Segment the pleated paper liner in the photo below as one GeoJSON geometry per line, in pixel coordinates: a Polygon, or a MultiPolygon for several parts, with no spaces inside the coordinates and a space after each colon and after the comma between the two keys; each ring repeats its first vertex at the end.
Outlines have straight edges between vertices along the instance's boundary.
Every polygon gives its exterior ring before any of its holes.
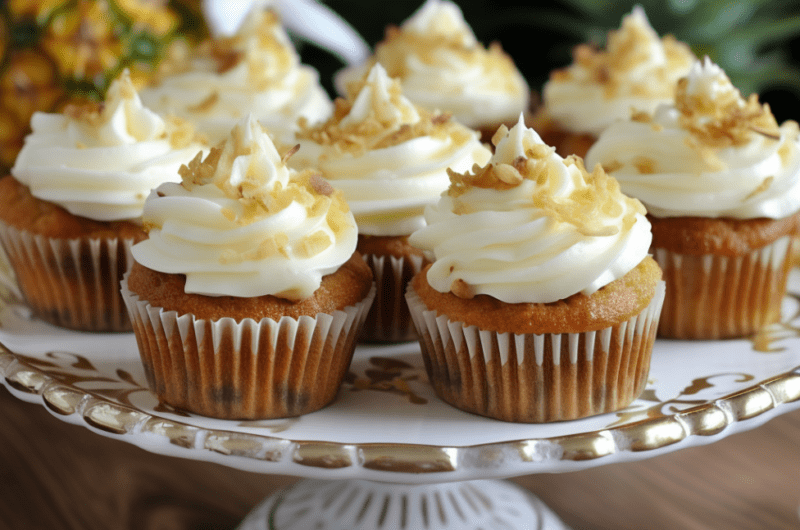
{"type": "Polygon", "coordinates": [[[368,314],[361,340],[365,342],[397,342],[417,340],[418,336],[414,327],[404,296],[407,284],[415,274],[421,270],[425,262],[421,256],[408,256],[399,258],[391,255],[383,255],[367,254],[362,257],[372,270],[377,287],[377,293],[372,308],[368,314]]]}
{"type": "Polygon", "coordinates": [[[36,317],[57,326],[83,331],[104,332],[131,331],[131,322],[119,292],[119,282],[132,263],[131,249],[134,239],[106,238],[98,239],[84,238],[70,239],[45,237],[0,222],[0,239],[16,277],[21,295],[36,317]]]}
{"type": "Polygon", "coordinates": [[[407,292],[407,298],[415,324],[421,335],[420,344],[428,376],[438,396],[450,404],[465,411],[506,421],[535,423],[575,419],[622,409],[635,400],[646,387],[652,349],[664,296],[664,282],[660,281],[649,305],[638,315],[606,329],[576,333],[530,334],[499,333],[453,321],[428,309],[410,285],[407,292]]]}
{"type": "Polygon", "coordinates": [[[297,319],[284,317],[277,321],[265,318],[258,322],[249,318],[237,323],[232,317],[211,321],[153,306],[128,289],[126,274],[121,290],[129,311],[149,386],[162,402],[192,413],[224,419],[265,419],[297,416],[318,410],[333,401],[350,364],[362,326],[375,294],[375,285],[361,302],[330,314],[320,313],[313,317],[303,316],[297,319]]]}
{"type": "Polygon", "coordinates": [[[667,292],[659,327],[659,336],[682,339],[717,339],[748,336],[765,326],[780,321],[782,301],[786,293],[787,280],[792,260],[793,236],[785,236],[762,248],[744,255],[734,257],[680,254],[661,248],[654,248],[654,257],[663,271],[663,277],[667,284],[667,292]]]}

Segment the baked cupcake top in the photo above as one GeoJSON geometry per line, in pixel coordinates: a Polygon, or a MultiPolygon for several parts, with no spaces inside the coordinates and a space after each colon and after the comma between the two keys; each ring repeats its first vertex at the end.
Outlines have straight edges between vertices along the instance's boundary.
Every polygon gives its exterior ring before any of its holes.
{"type": "Polygon", "coordinates": [[[492,153],[480,143],[478,133],[452,120],[448,114],[432,113],[411,103],[403,94],[399,82],[389,78],[381,64],[375,64],[359,85],[353,85],[349,98],[336,100],[334,115],[325,123],[316,127],[303,127],[298,134],[301,149],[289,162],[294,168],[316,167],[343,192],[357,220],[360,234],[379,236],[405,236],[424,225],[424,206],[435,202],[449,183],[447,167],[462,172],[476,163],[484,165],[492,153]]]}
{"type": "Polygon", "coordinates": [[[248,116],[235,127],[224,144],[216,148],[202,161],[200,154],[179,172],[183,182],[162,184],[147,199],[143,217],[148,239],[134,246],[132,252],[136,261],[148,268],[170,274],[185,274],[185,292],[213,296],[226,295],[240,297],[272,295],[291,300],[300,300],[311,296],[319,286],[323,276],[335,271],[353,255],[357,241],[357,226],[340,192],[334,190],[318,173],[311,170],[297,173],[286,167],[285,162],[293,151],[280,155],[266,132],[254,118],[248,116]]]}
{"type": "Polygon", "coordinates": [[[146,197],[151,189],[166,181],[177,180],[177,171],[181,164],[188,162],[203,146],[195,141],[193,126],[177,118],[164,118],[144,107],[126,69],[109,87],[104,103],[67,107],[62,114],[36,112],[31,119],[32,133],[28,135],[11,171],[15,179],[29,187],[31,194],[39,199],[60,205],[72,214],[98,221],[139,220],[146,197]]]}
{"type": "Polygon", "coordinates": [[[651,239],[650,226],[641,203],[622,194],[617,183],[597,165],[591,173],[586,171],[580,158],[573,156],[563,159],[544,143],[533,129],[526,128],[521,115],[519,121],[510,131],[503,125],[493,139],[496,149],[490,163],[466,173],[450,172],[451,185],[438,203],[426,209],[427,226],[411,235],[409,242],[427,252],[434,261],[427,274],[428,284],[439,292],[450,292],[464,299],[485,293],[506,303],[546,303],[558,301],[580,292],[589,295],[635,268],[647,255],[651,239]]]}
{"type": "Polygon", "coordinates": [[[742,219],[763,217],[776,219],[786,217],[800,209],[800,145],[797,122],[789,121],[779,126],[767,105],[760,104],[755,93],[745,100],[718,66],[706,58],[694,65],[686,78],[680,80],[674,102],[659,107],[652,113],[638,113],[629,120],[612,125],[603,133],[587,155],[587,164],[601,163],[617,179],[625,192],[646,204],[649,212],[658,217],[694,216],[705,217],[726,217],[742,219]]]}
{"type": "Polygon", "coordinates": [[[668,36],[660,38],[650,24],[642,8],[637,6],[623,19],[620,30],[608,32],[606,49],[599,50],[587,44],[578,45],[573,52],[573,63],[566,68],[554,71],[543,89],[543,102],[547,112],[563,128],[575,133],[587,133],[596,136],[614,121],[628,119],[633,109],[641,111],[653,111],[657,105],[672,100],[677,80],[686,74],[696,58],[688,46],[668,36]]]}
{"type": "Polygon", "coordinates": [[[196,122],[199,131],[207,134],[212,144],[224,139],[236,123],[248,114],[254,115],[270,132],[273,138],[285,137],[289,140],[299,118],[303,117],[313,123],[329,118],[332,108],[330,98],[320,85],[318,71],[302,63],[276,13],[256,7],[245,19],[243,25],[233,37],[212,40],[201,44],[192,57],[177,66],[177,70],[161,78],[156,85],[142,89],[142,99],[147,105],[163,114],[172,113],[196,122]]]}
{"type": "Polygon", "coordinates": [[[427,0],[414,14],[399,27],[389,26],[384,41],[377,43],[374,56],[365,64],[344,69],[336,77],[337,90],[345,95],[347,83],[358,81],[377,62],[384,66],[390,76],[399,79],[405,95],[416,104],[431,110],[450,112],[457,121],[473,128],[514,120],[519,113],[528,110],[530,92],[527,84],[509,56],[495,43],[486,48],[478,42],[472,30],[467,24],[459,7],[448,0],[427,0]]]}

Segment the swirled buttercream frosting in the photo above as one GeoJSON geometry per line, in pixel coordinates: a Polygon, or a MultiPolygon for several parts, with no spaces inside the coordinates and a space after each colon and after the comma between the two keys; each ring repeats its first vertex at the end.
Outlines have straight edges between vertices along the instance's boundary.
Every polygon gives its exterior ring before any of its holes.
{"type": "Polygon", "coordinates": [[[311,296],[320,285],[323,276],[335,271],[352,256],[357,244],[357,226],[341,194],[312,169],[298,173],[285,166],[285,159],[293,154],[293,149],[281,156],[265,130],[250,116],[238,124],[224,144],[216,148],[203,160],[199,156],[180,171],[182,182],[161,185],[147,198],[143,218],[149,238],[133,247],[133,255],[137,262],[153,270],[186,276],[185,292],[213,296],[226,295],[240,297],[272,295],[291,300],[299,300],[311,296]]]}
{"type": "Polygon", "coordinates": [[[166,181],[178,179],[177,172],[179,167],[190,160],[203,146],[194,141],[194,128],[184,121],[176,118],[164,119],[143,105],[128,74],[125,70],[109,87],[103,103],[67,107],[62,114],[36,112],[31,120],[32,133],[28,135],[11,171],[16,180],[27,186],[35,197],[58,204],[74,215],[101,221],[139,220],[146,197],[151,189],[166,181]]]}
{"type": "Polygon", "coordinates": [[[428,109],[451,113],[457,121],[473,128],[511,121],[528,108],[530,91],[524,79],[509,56],[495,43],[487,48],[478,42],[472,30],[465,21],[459,6],[447,0],[427,0],[414,14],[399,27],[389,26],[384,41],[377,44],[374,56],[365,64],[353,66],[342,71],[336,76],[337,90],[345,95],[348,83],[357,82],[377,62],[383,66],[391,77],[399,79],[404,93],[414,103],[428,109]]]}
{"type": "Polygon", "coordinates": [[[587,164],[601,163],[619,182],[624,192],[641,200],[651,214],[660,217],[684,216],[748,218],[782,218],[800,210],[800,145],[797,122],[788,121],[779,126],[767,105],[760,104],[755,93],[744,99],[719,67],[707,59],[696,62],[686,78],[680,80],[673,103],[661,106],[652,113],[638,113],[630,120],[614,124],[605,131],[587,154],[587,164]]]}
{"type": "Polygon", "coordinates": [[[191,58],[158,79],[155,84],[142,90],[142,99],[147,105],[163,114],[174,114],[196,122],[199,131],[207,134],[210,142],[214,143],[225,138],[236,123],[248,114],[254,115],[269,131],[273,138],[290,138],[299,117],[303,117],[311,122],[323,121],[330,116],[332,105],[329,97],[320,84],[318,71],[300,63],[299,57],[275,12],[258,8],[252,11],[234,36],[215,39],[201,44],[191,58]]]}
{"type": "Polygon", "coordinates": [[[486,163],[491,155],[490,151],[480,143],[477,133],[453,120],[448,114],[432,113],[415,105],[405,97],[398,82],[389,78],[381,64],[376,64],[347,99],[336,99],[334,116],[318,127],[303,127],[298,134],[301,149],[289,162],[299,168],[316,167],[343,192],[358,223],[360,234],[380,236],[405,236],[424,225],[423,213],[425,205],[436,202],[449,183],[447,167],[461,172],[476,164],[486,163]]]}
{"type": "Polygon", "coordinates": [[[573,156],[563,159],[551,147],[544,144],[534,130],[526,128],[522,116],[511,130],[501,126],[493,140],[497,148],[490,162],[467,173],[450,172],[451,185],[437,204],[426,209],[427,226],[411,235],[409,242],[428,253],[434,261],[427,274],[427,282],[439,292],[451,292],[463,299],[484,293],[506,303],[551,303],[581,292],[588,295],[631,271],[647,256],[652,236],[642,203],[621,194],[618,183],[598,166],[590,173],[586,171],[580,158],[573,156]]]}
{"type": "Polygon", "coordinates": [[[547,112],[563,129],[576,133],[587,133],[596,136],[614,121],[629,119],[632,109],[651,112],[657,105],[673,100],[677,80],[685,75],[696,59],[689,47],[668,35],[660,39],[650,24],[642,7],[636,6],[630,15],[624,17],[619,30],[609,32],[605,49],[601,50],[587,44],[577,46],[573,53],[573,64],[563,69],[554,71],[543,89],[543,102],[547,112]]]}

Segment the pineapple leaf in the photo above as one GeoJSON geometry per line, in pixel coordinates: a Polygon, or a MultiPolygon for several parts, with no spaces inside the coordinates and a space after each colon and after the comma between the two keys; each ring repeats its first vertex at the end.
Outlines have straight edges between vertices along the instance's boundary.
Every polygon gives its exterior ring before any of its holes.
{"type": "Polygon", "coordinates": [[[779,87],[791,91],[800,97],[800,88],[797,84],[797,80],[800,79],[800,69],[781,63],[771,61],[771,62],[760,65],[747,72],[736,73],[729,76],[733,84],[746,96],[752,93],[759,93],[763,91],[764,87],[779,87]]]}
{"type": "Polygon", "coordinates": [[[735,34],[735,38],[749,41],[756,48],[779,42],[800,35],[800,15],[795,15],[775,20],[763,20],[753,21],[745,27],[737,30],[735,34]]]}
{"type": "Polygon", "coordinates": [[[562,0],[561,3],[584,15],[587,18],[593,19],[595,20],[604,18],[608,16],[608,12],[613,9],[615,3],[608,0],[562,0]]]}
{"type": "Polygon", "coordinates": [[[752,19],[757,7],[754,2],[734,0],[729,0],[724,2],[699,2],[694,10],[685,17],[685,21],[681,28],[681,36],[690,41],[715,41],[730,33],[731,28],[736,26],[740,27],[752,19]]]}
{"type": "Polygon", "coordinates": [[[553,30],[566,37],[579,41],[585,38],[587,34],[585,23],[578,17],[560,11],[543,9],[534,11],[523,7],[515,7],[496,12],[482,21],[474,24],[476,32],[502,34],[505,27],[512,26],[524,26],[534,28],[541,28],[553,30]]]}

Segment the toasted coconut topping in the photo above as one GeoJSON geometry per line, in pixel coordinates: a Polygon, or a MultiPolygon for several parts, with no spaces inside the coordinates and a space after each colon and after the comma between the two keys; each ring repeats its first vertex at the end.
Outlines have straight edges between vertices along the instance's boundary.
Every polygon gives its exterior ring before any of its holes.
{"type": "Polygon", "coordinates": [[[632,14],[624,18],[620,29],[608,32],[606,49],[600,49],[592,44],[580,44],[573,51],[573,66],[554,71],[551,75],[551,80],[558,82],[573,81],[603,86],[604,94],[609,99],[618,96],[623,90],[642,97],[670,97],[673,92],[671,72],[688,66],[695,57],[687,45],[678,41],[670,34],[659,39],[647,20],[642,8],[635,8],[632,14]],[[631,73],[646,67],[648,74],[640,79],[632,79],[631,73]]]}
{"type": "Polygon", "coordinates": [[[458,145],[468,142],[473,139],[473,131],[450,119],[450,115],[445,113],[432,113],[422,108],[413,106],[403,96],[399,81],[392,79],[387,86],[388,101],[375,97],[371,101],[372,107],[367,118],[360,120],[351,120],[351,115],[356,99],[369,82],[369,75],[351,87],[353,89],[347,99],[337,98],[334,103],[334,113],[328,121],[315,127],[309,127],[304,119],[299,120],[300,130],[297,134],[297,139],[306,139],[325,146],[332,146],[341,152],[347,152],[358,155],[370,150],[392,147],[420,137],[450,138],[458,145]],[[386,112],[385,104],[398,112],[386,112]]]}
{"type": "MultiPolygon", "coordinates": [[[[221,37],[205,41],[195,48],[193,58],[197,61],[209,63],[217,74],[223,74],[243,64],[247,67],[249,82],[255,91],[263,91],[278,82],[299,62],[299,58],[284,36],[279,16],[271,10],[257,10],[253,17],[249,18],[237,34],[230,37],[221,37]]],[[[195,67],[186,53],[177,57],[169,58],[160,65],[156,81],[172,75],[189,72],[195,67]]],[[[201,104],[213,104],[212,95],[201,104]]]]}
{"type": "MultiPolygon", "coordinates": [[[[463,174],[447,170],[452,183],[447,193],[456,200],[473,187],[503,191],[517,187],[526,180],[535,182],[530,205],[557,221],[574,225],[579,233],[589,236],[607,236],[617,234],[620,228],[604,224],[609,220],[620,216],[623,212],[623,205],[628,204],[627,212],[622,223],[623,229],[628,230],[635,222],[635,215],[647,213],[638,200],[622,195],[617,180],[607,174],[598,163],[592,173],[587,172],[581,158],[572,156],[562,160],[554,154],[554,148],[544,144],[534,143],[526,146],[525,155],[516,158],[512,164],[489,164],[483,167],[474,165],[471,171],[463,174]],[[574,185],[574,189],[566,196],[557,195],[565,166],[574,185]]],[[[457,214],[470,213],[465,205],[455,200],[455,210],[457,214]]]]}
{"type": "Polygon", "coordinates": [[[431,65],[442,65],[442,50],[447,50],[449,57],[456,56],[458,61],[467,64],[480,65],[486,73],[486,78],[492,80],[494,89],[500,91],[516,91],[518,87],[514,84],[514,77],[517,71],[515,64],[498,43],[491,43],[487,48],[478,43],[465,44],[464,38],[458,34],[425,34],[394,26],[389,26],[386,31],[384,40],[376,45],[375,56],[371,61],[382,63],[391,77],[405,79],[410,73],[407,68],[407,58],[411,56],[419,58],[423,63],[431,65]]]}
{"type": "MultiPolygon", "coordinates": [[[[79,105],[69,104],[64,109],[63,114],[78,125],[91,135],[95,135],[96,131],[105,126],[113,120],[121,105],[127,121],[129,134],[136,134],[138,140],[153,139],[149,137],[142,137],[142,133],[133,133],[130,128],[131,112],[129,103],[139,97],[128,70],[124,70],[114,81],[106,94],[107,101],[98,103],[92,102],[79,105]]],[[[199,140],[196,136],[194,127],[191,123],[174,116],[169,116],[164,119],[164,130],[159,133],[158,139],[168,139],[171,146],[176,149],[182,149],[199,140]]],[[[88,146],[82,142],[77,142],[76,148],[84,149],[88,146]]],[[[146,134],[153,134],[150,129],[146,134]]]]}
{"type": "Polygon", "coordinates": [[[743,203],[744,202],[756,196],[757,195],[767,191],[773,182],[774,180],[774,176],[767,176],[762,182],[762,183],[743,199],[743,203]]]}
{"type": "Polygon", "coordinates": [[[720,71],[715,80],[722,88],[711,91],[705,90],[694,91],[689,89],[690,83],[689,78],[683,78],[678,82],[675,103],[676,107],[680,113],[680,125],[691,133],[692,138],[698,147],[711,147],[717,149],[743,145],[749,142],[756,133],[771,139],[780,140],[780,129],[768,105],[759,103],[758,96],[752,93],[746,100],[733,87],[725,74],[720,71]]]}
{"type": "Polygon", "coordinates": [[[63,114],[73,120],[83,123],[92,127],[97,127],[101,125],[107,120],[103,118],[105,107],[104,103],[92,102],[81,104],[69,104],[63,109],[63,114]]]}
{"type": "MultiPolygon", "coordinates": [[[[262,147],[245,139],[243,129],[238,126],[222,145],[212,148],[204,160],[201,152],[187,165],[182,166],[179,171],[183,186],[188,189],[198,186],[213,184],[223,191],[227,197],[238,201],[242,206],[242,212],[238,216],[232,211],[222,212],[228,219],[244,226],[283,210],[295,202],[305,208],[309,217],[317,217],[325,215],[331,229],[337,236],[349,227],[347,215],[349,208],[340,191],[336,190],[313,169],[291,175],[286,184],[265,172],[257,170],[255,161],[250,160],[250,166],[237,184],[231,182],[231,170],[235,159],[249,156],[262,147]]],[[[334,243],[328,238],[314,237],[303,243],[303,254],[307,257],[322,251],[334,243]]],[[[282,249],[281,245],[268,243],[255,257],[239,256],[243,259],[259,259],[267,252],[282,249]]],[[[275,169],[277,173],[289,171],[281,161],[275,169]]]]}
{"type": "Polygon", "coordinates": [[[166,132],[169,138],[171,147],[175,149],[181,149],[187,147],[193,142],[197,141],[198,139],[195,133],[195,128],[192,123],[176,116],[168,116],[165,118],[166,132]]]}
{"type": "Polygon", "coordinates": [[[218,91],[212,91],[208,96],[196,104],[194,105],[187,106],[187,110],[198,113],[207,112],[211,111],[215,105],[219,102],[220,97],[218,91]]]}

